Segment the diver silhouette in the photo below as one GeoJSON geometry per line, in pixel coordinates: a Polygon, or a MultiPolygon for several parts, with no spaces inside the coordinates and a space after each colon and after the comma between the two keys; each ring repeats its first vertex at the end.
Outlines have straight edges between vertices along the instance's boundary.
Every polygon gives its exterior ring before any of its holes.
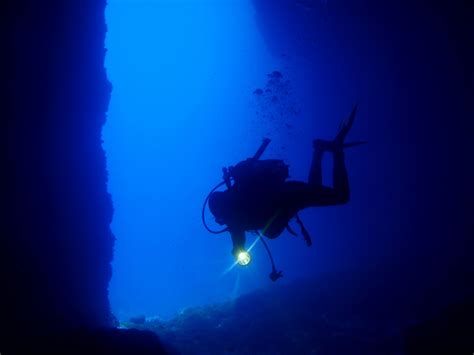
{"type": "MultiPolygon", "coordinates": [[[[217,223],[228,226],[223,230],[230,232],[233,244],[232,253],[238,261],[240,252],[245,251],[246,231],[261,231],[261,234],[271,239],[276,238],[287,228],[291,234],[297,235],[289,226],[289,221],[295,216],[308,247],[312,244],[309,234],[303,225],[297,214],[300,210],[310,207],[339,205],[348,203],[350,196],[350,190],[349,181],[344,159],[344,148],[357,146],[367,142],[363,141],[345,143],[345,139],[353,124],[357,109],[356,104],[347,120],[342,122],[335,138],[331,141],[319,139],[313,140],[313,154],[308,182],[296,181],[286,181],[288,177],[288,166],[281,160],[272,159],[264,160],[259,159],[271,140],[266,139],[253,158],[249,158],[228,169],[224,168],[224,181],[211,191],[208,197],[210,210],[214,216],[217,223]],[[332,187],[324,186],[322,182],[322,161],[325,152],[333,153],[333,180],[332,187]],[[228,188],[224,191],[214,191],[225,183],[228,188]]],[[[277,278],[281,277],[281,271],[279,275],[272,275],[277,278]]]]}

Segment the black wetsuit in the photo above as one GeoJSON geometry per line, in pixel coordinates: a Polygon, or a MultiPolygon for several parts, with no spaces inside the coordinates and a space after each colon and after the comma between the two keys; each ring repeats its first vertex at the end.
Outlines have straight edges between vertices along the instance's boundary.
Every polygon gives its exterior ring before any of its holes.
{"type": "MultiPolygon", "coordinates": [[[[261,230],[264,235],[270,238],[275,238],[280,235],[297,212],[308,207],[327,206],[344,204],[349,201],[350,191],[348,178],[344,160],[344,153],[341,148],[333,152],[333,187],[322,186],[322,159],[324,151],[315,144],[308,182],[296,181],[276,181],[250,176],[246,183],[237,182],[226,191],[212,193],[208,204],[218,223],[227,225],[232,237],[234,255],[245,246],[245,231],[261,230]]],[[[254,174],[251,168],[248,174],[254,174]]]]}

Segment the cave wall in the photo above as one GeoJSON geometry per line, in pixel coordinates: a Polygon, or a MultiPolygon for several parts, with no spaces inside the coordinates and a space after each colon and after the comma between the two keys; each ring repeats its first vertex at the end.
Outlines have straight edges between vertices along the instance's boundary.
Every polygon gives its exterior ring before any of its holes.
{"type": "Polygon", "coordinates": [[[5,92],[2,107],[2,149],[1,244],[0,347],[24,340],[29,336],[82,327],[94,327],[111,324],[108,293],[114,238],[109,227],[114,210],[106,186],[107,177],[105,155],[101,142],[101,128],[105,121],[111,89],[104,67],[106,23],[104,18],[105,0],[57,1],[3,1],[1,8],[2,55],[5,59],[2,79],[5,92]]]}

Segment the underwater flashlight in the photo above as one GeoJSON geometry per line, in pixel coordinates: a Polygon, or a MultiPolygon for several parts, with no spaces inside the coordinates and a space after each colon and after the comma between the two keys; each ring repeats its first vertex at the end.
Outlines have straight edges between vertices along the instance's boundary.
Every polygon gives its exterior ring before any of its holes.
{"type": "Polygon", "coordinates": [[[240,251],[237,257],[237,263],[242,266],[246,266],[247,265],[251,262],[251,258],[250,254],[246,251],[242,250],[243,251],[240,251]]]}

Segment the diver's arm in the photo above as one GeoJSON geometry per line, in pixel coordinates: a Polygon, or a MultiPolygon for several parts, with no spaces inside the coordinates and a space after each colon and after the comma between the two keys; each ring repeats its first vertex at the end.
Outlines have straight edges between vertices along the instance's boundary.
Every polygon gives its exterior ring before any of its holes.
{"type": "Polygon", "coordinates": [[[240,229],[235,229],[233,228],[228,231],[230,231],[233,245],[232,254],[237,258],[239,252],[245,249],[245,244],[246,240],[245,231],[240,229]]]}

